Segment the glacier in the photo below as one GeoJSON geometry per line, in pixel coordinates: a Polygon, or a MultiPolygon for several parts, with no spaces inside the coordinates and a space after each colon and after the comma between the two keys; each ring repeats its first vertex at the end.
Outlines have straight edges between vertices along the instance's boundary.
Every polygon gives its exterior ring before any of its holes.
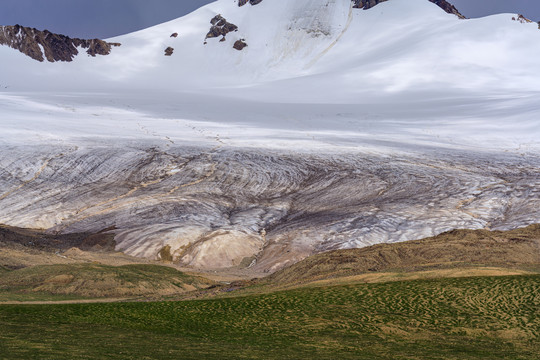
{"type": "Polygon", "coordinates": [[[7,47],[0,47],[0,224],[60,232],[111,230],[116,234],[117,250],[136,256],[159,259],[160,251],[168,246],[176,263],[197,268],[250,267],[251,271],[270,272],[321,251],[416,239],[456,228],[507,229],[539,222],[540,216],[540,100],[540,31],[537,24],[511,20],[517,14],[501,14],[478,19],[459,19],[426,0],[390,0],[368,10],[354,9],[349,0],[266,0],[255,6],[239,6],[233,1],[219,0],[177,20],[108,40],[123,44],[109,55],[95,58],[80,54],[72,63],[39,63],[7,47]],[[205,39],[212,18],[219,14],[239,28],[221,39],[205,39]],[[231,45],[242,38],[249,45],[239,52],[231,45]],[[163,56],[167,47],[175,48],[173,56],[163,56]]]}

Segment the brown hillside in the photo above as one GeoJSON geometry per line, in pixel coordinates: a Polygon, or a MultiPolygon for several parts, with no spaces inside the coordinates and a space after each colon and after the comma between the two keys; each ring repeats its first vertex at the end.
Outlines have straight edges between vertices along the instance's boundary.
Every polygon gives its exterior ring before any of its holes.
{"type": "Polygon", "coordinates": [[[0,277],[0,300],[12,297],[16,294],[30,296],[38,294],[80,296],[89,298],[154,297],[175,295],[211,286],[214,282],[204,278],[183,273],[175,269],[163,266],[146,264],[138,264],[119,266],[111,266],[96,264],[67,264],[65,265],[55,265],[35,266],[2,273],[0,277]]]}
{"type": "Polygon", "coordinates": [[[493,266],[509,268],[540,266],[540,225],[532,225],[525,228],[508,231],[466,230],[455,230],[433,237],[420,240],[401,243],[377,245],[365,248],[333,251],[312,256],[292,266],[277,272],[266,278],[264,282],[283,285],[288,284],[298,284],[368,273],[388,271],[419,271],[433,269],[442,269],[475,266],[493,266]]]}

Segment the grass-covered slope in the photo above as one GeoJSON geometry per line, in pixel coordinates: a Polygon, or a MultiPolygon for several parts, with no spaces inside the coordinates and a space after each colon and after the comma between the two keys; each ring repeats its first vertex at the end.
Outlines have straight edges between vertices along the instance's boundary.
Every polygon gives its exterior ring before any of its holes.
{"type": "Polygon", "coordinates": [[[426,280],[299,289],[265,295],[198,301],[147,303],[121,303],[29,306],[13,305],[0,307],[0,350],[3,359],[102,359],[336,359],[536,359],[540,349],[540,276],[516,276],[426,280]]]}
{"type": "Polygon", "coordinates": [[[110,266],[95,264],[69,264],[65,265],[46,265],[30,267],[3,273],[0,277],[0,300],[38,300],[42,299],[57,300],[76,297],[91,298],[146,297],[158,297],[182,293],[210,286],[213,282],[201,277],[188,275],[170,267],[154,265],[140,264],[117,266],[110,266]]]}
{"type": "Polygon", "coordinates": [[[332,251],[312,256],[296,264],[275,273],[264,279],[263,282],[278,285],[309,283],[315,281],[340,278],[369,273],[392,272],[416,272],[430,270],[474,268],[485,267],[499,267],[513,269],[540,269],[540,225],[532,225],[528,227],[507,231],[467,230],[455,230],[422,240],[390,244],[384,244],[358,249],[332,251]]]}

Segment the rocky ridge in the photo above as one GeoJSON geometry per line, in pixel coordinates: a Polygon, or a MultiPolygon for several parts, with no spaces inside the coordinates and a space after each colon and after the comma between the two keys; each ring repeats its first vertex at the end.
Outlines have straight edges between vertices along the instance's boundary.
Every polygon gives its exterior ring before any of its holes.
{"type": "Polygon", "coordinates": [[[98,39],[87,39],[71,38],[67,36],[59,34],[54,34],[47,30],[41,31],[34,28],[24,27],[20,25],[14,26],[0,26],[0,45],[6,45],[21,52],[35,60],[42,62],[46,60],[50,62],[55,62],[59,61],[70,62],[79,54],[79,47],[86,49],[87,54],[94,57],[97,55],[109,55],[113,46],[114,47],[122,45],[118,43],[111,43],[98,39]]]}

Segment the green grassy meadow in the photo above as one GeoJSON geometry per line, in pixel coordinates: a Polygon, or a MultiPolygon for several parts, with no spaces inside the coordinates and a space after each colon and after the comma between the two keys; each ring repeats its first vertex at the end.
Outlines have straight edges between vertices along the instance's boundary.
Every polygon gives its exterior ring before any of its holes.
{"type": "Polygon", "coordinates": [[[456,278],[305,288],[267,294],[193,301],[50,305],[0,305],[0,359],[513,359],[538,359],[540,352],[540,275],[456,278]]]}

